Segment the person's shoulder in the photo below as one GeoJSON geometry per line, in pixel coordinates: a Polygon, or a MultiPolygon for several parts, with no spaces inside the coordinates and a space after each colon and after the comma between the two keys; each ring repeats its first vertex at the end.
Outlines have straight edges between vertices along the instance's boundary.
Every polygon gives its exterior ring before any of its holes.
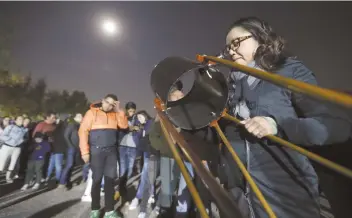
{"type": "Polygon", "coordinates": [[[277,74],[288,77],[294,78],[301,74],[313,74],[313,72],[304,64],[302,60],[301,60],[296,57],[288,57],[281,66],[276,72],[277,74]]]}
{"type": "Polygon", "coordinates": [[[46,123],[43,121],[41,121],[37,123],[36,126],[37,127],[41,127],[45,125],[46,123]]]}
{"type": "Polygon", "coordinates": [[[9,124],[9,125],[4,128],[6,129],[10,129],[16,126],[13,124],[9,124]]]}

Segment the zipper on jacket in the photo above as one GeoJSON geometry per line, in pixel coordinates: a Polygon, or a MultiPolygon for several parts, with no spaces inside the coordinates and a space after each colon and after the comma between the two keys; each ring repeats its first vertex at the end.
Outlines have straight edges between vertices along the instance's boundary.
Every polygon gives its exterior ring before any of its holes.
{"type": "MultiPolygon", "coordinates": [[[[247,200],[250,212],[250,218],[255,218],[255,216],[251,200],[249,194],[250,196],[250,186],[248,182],[249,181],[246,181],[245,196],[246,200],[247,200]]],[[[249,144],[247,140],[245,140],[246,150],[246,154],[247,168],[248,174],[250,171],[250,148],[249,144]]]]}

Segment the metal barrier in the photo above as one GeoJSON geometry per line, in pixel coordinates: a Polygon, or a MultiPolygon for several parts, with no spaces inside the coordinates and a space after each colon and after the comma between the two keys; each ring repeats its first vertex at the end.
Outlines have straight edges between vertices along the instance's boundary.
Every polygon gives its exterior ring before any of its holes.
{"type": "MultiPolygon", "coordinates": [[[[252,68],[219,58],[210,56],[198,55],[197,58],[199,63],[191,62],[186,60],[174,58],[165,59],[152,75],[152,87],[156,95],[155,103],[155,107],[160,118],[163,131],[177,163],[180,167],[193,198],[203,218],[209,217],[191,179],[175,146],[175,142],[179,145],[186,158],[193,166],[198,176],[200,176],[215,200],[220,210],[224,213],[226,217],[241,217],[238,206],[231,199],[228,193],[222,189],[207,169],[205,169],[197,155],[176,130],[172,124],[188,129],[192,128],[197,129],[208,125],[214,127],[240,169],[251,188],[258,198],[270,218],[276,218],[276,216],[248,172],[245,167],[220,128],[218,121],[221,117],[241,125],[239,120],[227,113],[224,105],[222,105],[228,96],[224,91],[227,87],[223,82],[223,78],[215,71],[208,72],[209,67],[208,62],[217,63],[238,69],[250,75],[296,92],[301,93],[314,98],[327,101],[350,108],[352,107],[352,97],[346,94],[322,88],[275,74],[252,68]],[[180,77],[185,72],[194,71],[194,69],[201,75],[197,77],[196,85],[192,88],[196,90],[187,95],[184,100],[176,104],[168,102],[167,97],[170,88],[180,77]],[[185,104],[190,104],[187,106],[194,106],[193,102],[197,102],[197,106],[201,114],[211,114],[213,117],[207,117],[204,122],[195,117],[197,112],[189,115],[185,104]],[[165,67],[169,70],[178,65],[176,64],[183,64],[187,67],[180,67],[171,75],[164,76],[161,80],[157,74],[165,73],[165,67]],[[205,71],[210,78],[217,75],[218,81],[214,82],[207,81],[205,76],[203,77],[205,71]],[[208,97],[200,99],[193,93],[202,93],[208,93],[208,97]],[[177,110],[176,116],[174,111],[170,112],[170,107],[177,107],[182,108],[177,110]],[[200,85],[201,83],[212,85],[211,90],[209,87],[200,85]],[[162,82],[164,82],[161,88],[156,86],[162,82]],[[214,100],[218,96],[222,101],[214,100]],[[207,102],[203,105],[199,105],[203,101],[207,102]],[[179,116],[181,121],[175,119],[179,116]],[[187,116],[180,115],[182,112],[187,116]],[[187,121],[192,119],[192,123],[187,121]]],[[[323,165],[352,179],[352,170],[346,168],[300,147],[273,135],[268,135],[267,138],[281,145],[294,150],[323,165]]]]}

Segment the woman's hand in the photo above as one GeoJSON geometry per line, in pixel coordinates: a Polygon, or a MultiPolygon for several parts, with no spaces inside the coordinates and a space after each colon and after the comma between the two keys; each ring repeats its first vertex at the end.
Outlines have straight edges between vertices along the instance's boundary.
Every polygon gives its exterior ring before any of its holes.
{"type": "Polygon", "coordinates": [[[244,124],[244,126],[248,132],[259,138],[262,138],[269,135],[276,135],[277,133],[277,125],[275,121],[270,117],[266,117],[258,116],[256,117],[241,121],[241,124],[244,124]]]}

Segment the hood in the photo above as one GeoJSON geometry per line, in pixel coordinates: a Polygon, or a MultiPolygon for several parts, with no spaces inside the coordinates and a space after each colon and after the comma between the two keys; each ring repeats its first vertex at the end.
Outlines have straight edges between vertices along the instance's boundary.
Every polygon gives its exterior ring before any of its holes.
{"type": "Polygon", "coordinates": [[[294,66],[303,65],[303,62],[299,60],[295,57],[290,57],[286,59],[283,65],[284,67],[288,66],[292,66],[292,67],[294,66]]]}
{"type": "Polygon", "coordinates": [[[102,104],[101,102],[95,102],[97,103],[92,103],[90,106],[90,110],[92,110],[94,112],[103,111],[101,110],[102,104]]]}
{"type": "Polygon", "coordinates": [[[103,105],[102,104],[101,102],[94,102],[96,103],[92,103],[90,106],[90,109],[101,109],[99,108],[103,105]]]}

